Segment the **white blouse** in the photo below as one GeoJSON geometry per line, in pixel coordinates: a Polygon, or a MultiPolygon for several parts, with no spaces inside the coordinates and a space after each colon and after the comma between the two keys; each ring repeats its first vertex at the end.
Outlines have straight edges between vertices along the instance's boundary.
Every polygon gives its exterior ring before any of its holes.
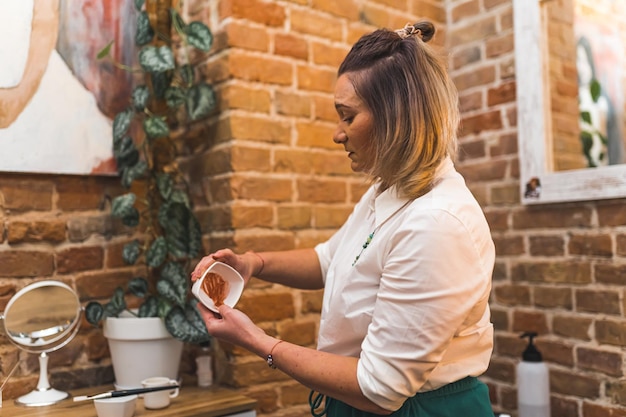
{"type": "Polygon", "coordinates": [[[382,408],[393,410],[400,408],[406,399],[420,392],[432,390],[468,376],[478,376],[487,369],[493,346],[493,333],[488,302],[496,250],[484,214],[450,159],[445,159],[438,170],[436,187],[423,196],[410,202],[398,198],[393,190],[387,190],[376,198],[376,186],[372,186],[364,195],[344,225],[327,241],[316,246],[325,282],[325,287],[318,343],[318,350],[359,358],[357,377],[363,394],[382,408]],[[375,230],[374,236],[364,250],[367,237],[375,230]]]}

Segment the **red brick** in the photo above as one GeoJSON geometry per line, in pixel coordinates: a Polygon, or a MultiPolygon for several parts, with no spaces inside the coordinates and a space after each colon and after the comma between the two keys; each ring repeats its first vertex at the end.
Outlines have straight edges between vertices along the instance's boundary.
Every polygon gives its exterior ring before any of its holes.
{"type": "Polygon", "coordinates": [[[556,315],[553,319],[552,325],[554,333],[561,336],[587,341],[591,340],[590,333],[592,322],[592,320],[586,317],[556,315]]]}
{"type": "Polygon", "coordinates": [[[292,78],[293,68],[291,63],[278,59],[267,56],[260,56],[246,52],[232,52],[229,56],[228,64],[229,74],[235,78],[252,82],[258,82],[270,84],[289,85],[292,83],[292,78]]]}
{"type": "Polygon", "coordinates": [[[606,234],[602,235],[582,234],[572,234],[569,241],[568,248],[570,254],[575,255],[580,255],[602,257],[612,257],[613,254],[612,249],[612,237],[606,234]]]}
{"type": "Polygon", "coordinates": [[[528,263],[524,262],[512,265],[511,270],[511,277],[513,281],[522,281],[552,283],[587,284],[591,282],[591,264],[584,262],[569,261],[551,262],[544,262],[528,263]]]}
{"type": "Polygon", "coordinates": [[[291,28],[292,32],[301,33],[336,41],[342,40],[342,21],[338,18],[309,9],[299,8],[293,8],[290,15],[291,21],[291,28]]]}
{"type": "Polygon", "coordinates": [[[7,277],[35,277],[39,278],[52,276],[54,270],[54,256],[51,252],[41,251],[15,250],[6,250],[0,252],[0,276],[7,277]]]}
{"type": "Polygon", "coordinates": [[[477,134],[485,131],[502,129],[503,125],[500,111],[491,111],[473,116],[469,117],[464,117],[461,123],[461,131],[460,136],[471,134],[477,134]]]}
{"type": "Polygon", "coordinates": [[[284,8],[276,3],[267,1],[251,0],[229,0],[220,2],[220,16],[224,18],[230,16],[249,20],[269,26],[280,26],[284,23],[286,16],[284,8]]]}
{"type": "Polygon", "coordinates": [[[51,220],[41,221],[33,220],[29,221],[23,220],[18,220],[14,221],[9,221],[7,225],[7,239],[10,244],[24,243],[43,242],[57,243],[62,242],[66,239],[66,225],[65,221],[59,220],[51,220]]]}
{"type": "Polygon", "coordinates": [[[531,295],[529,287],[518,285],[498,285],[493,288],[494,300],[498,303],[507,306],[515,306],[530,305],[531,295]]]}
{"type": "Polygon", "coordinates": [[[334,86],[336,78],[336,70],[332,70],[324,68],[307,66],[308,65],[299,65],[297,68],[297,87],[302,90],[331,93],[334,91],[334,86]]]}
{"type": "MultiPolygon", "coordinates": [[[[588,401],[584,401],[582,408],[583,415],[586,417],[626,417],[626,410],[620,407],[616,407],[602,403],[595,404],[588,401]]],[[[565,413],[560,415],[566,415],[565,413]]]]}
{"type": "Polygon", "coordinates": [[[269,48],[269,37],[265,28],[260,28],[245,24],[233,21],[226,28],[227,37],[229,46],[258,51],[267,52],[269,48]]]}
{"type": "Polygon", "coordinates": [[[568,310],[573,310],[572,290],[569,288],[542,287],[538,286],[534,288],[534,302],[537,307],[544,308],[554,308],[568,310]]]}
{"type": "Polygon", "coordinates": [[[591,227],[592,210],[587,207],[582,206],[558,207],[544,206],[546,207],[527,207],[522,210],[513,213],[513,228],[521,230],[525,230],[543,228],[557,229],[558,228],[572,228],[591,227]]]}
{"type": "Polygon", "coordinates": [[[580,372],[566,371],[558,369],[551,369],[550,376],[550,388],[552,392],[565,395],[576,396],[589,399],[598,398],[600,394],[601,381],[593,377],[581,374],[580,372]]]}
{"type": "Polygon", "coordinates": [[[537,310],[533,311],[513,311],[513,320],[512,327],[515,332],[520,332],[534,331],[540,335],[548,333],[548,327],[546,315],[542,312],[537,310]]]}
{"type": "Polygon", "coordinates": [[[576,310],[580,312],[584,312],[600,314],[605,314],[620,315],[621,309],[620,294],[618,291],[604,290],[606,291],[596,290],[576,289],[575,292],[576,306],[576,310]]]}
{"type": "Polygon", "coordinates": [[[623,362],[621,353],[614,351],[592,348],[578,347],[576,350],[577,362],[579,367],[587,370],[617,377],[623,376],[622,368],[623,362]]]}
{"type": "Polygon", "coordinates": [[[52,209],[53,186],[52,182],[46,181],[34,181],[11,179],[3,179],[0,183],[0,196],[3,197],[3,207],[18,212],[33,211],[46,211],[52,209]]]}
{"type": "Polygon", "coordinates": [[[516,82],[508,82],[493,88],[488,89],[487,96],[487,105],[491,107],[512,102],[514,102],[516,98],[516,82]]]}
{"type": "Polygon", "coordinates": [[[565,243],[562,236],[538,235],[538,236],[529,236],[529,244],[530,254],[534,256],[562,256],[565,252],[565,243]]]}
{"type": "Polygon", "coordinates": [[[295,314],[293,296],[291,292],[254,293],[246,292],[236,306],[245,313],[255,322],[274,321],[294,318],[295,314]]]}
{"type": "Polygon", "coordinates": [[[277,55],[288,56],[302,60],[308,60],[308,42],[303,37],[287,33],[276,33],[274,37],[274,51],[277,55]]]}
{"type": "Polygon", "coordinates": [[[301,180],[297,182],[297,188],[300,202],[316,202],[320,203],[341,202],[346,202],[346,190],[345,185],[342,181],[320,180],[301,180]]]}
{"type": "Polygon", "coordinates": [[[57,253],[57,272],[61,274],[71,273],[81,271],[101,269],[103,266],[104,252],[102,247],[91,246],[93,247],[76,247],[65,249],[57,253]]]}

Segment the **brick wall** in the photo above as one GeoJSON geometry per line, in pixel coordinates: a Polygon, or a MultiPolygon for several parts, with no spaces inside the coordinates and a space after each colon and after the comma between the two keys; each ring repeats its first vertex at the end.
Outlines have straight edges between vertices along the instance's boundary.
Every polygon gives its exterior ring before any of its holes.
{"type": "MultiPolygon", "coordinates": [[[[524,207],[519,202],[512,0],[300,0],[267,2],[256,0],[195,0],[187,3],[187,13],[210,23],[216,35],[216,45],[202,72],[218,87],[220,108],[209,121],[181,131],[181,161],[192,179],[194,199],[203,228],[206,252],[228,245],[239,251],[309,247],[326,238],[341,224],[364,189],[363,179],[352,174],[344,154],[329,139],[335,122],[332,95],[335,69],[350,45],[363,33],[378,26],[397,27],[422,15],[436,22],[441,30],[437,41],[449,46],[451,72],[460,91],[463,119],[458,166],[486,212],[498,250],[491,302],[497,342],[486,380],[496,410],[513,412],[516,406],[515,367],[525,344],[518,337],[523,330],[539,331],[538,345],[551,369],[552,415],[574,417],[626,416],[626,387],[623,374],[626,339],[625,303],[622,287],[626,273],[626,213],[621,200],[524,207]]],[[[121,246],[133,237],[108,217],[108,197],[120,192],[117,178],[0,174],[0,308],[22,286],[41,278],[59,279],[75,286],[82,300],[107,297],[115,286],[135,273],[121,262],[121,246]]],[[[216,371],[219,381],[259,400],[259,415],[305,416],[307,390],[242,349],[220,346],[216,371]]],[[[295,343],[314,347],[321,300],[320,292],[295,291],[254,281],[238,305],[267,331],[295,343]]],[[[64,388],[91,385],[114,380],[102,332],[85,324],[74,342],[49,356],[52,384],[64,388]]],[[[36,356],[21,353],[0,335],[0,374],[5,376],[19,356],[25,361],[4,390],[5,399],[33,390],[38,376],[36,356]]],[[[186,347],[182,367],[184,379],[193,384],[195,347],[186,347]]]]}
{"type": "MultiPolygon", "coordinates": [[[[449,42],[453,75],[461,94],[463,120],[459,168],[483,206],[492,229],[497,252],[491,304],[496,331],[495,350],[490,367],[484,379],[489,385],[495,410],[516,412],[515,367],[526,343],[518,338],[523,331],[531,330],[539,332],[538,346],[550,368],[552,415],[560,417],[605,417],[626,415],[624,373],[626,322],[623,284],[626,276],[626,212],[623,199],[526,207],[519,204],[519,165],[517,151],[512,0],[452,0],[447,2],[449,42]]],[[[547,5],[559,9],[567,0],[554,0],[547,5]]],[[[564,18],[562,10],[552,10],[553,15],[564,18]]]]}

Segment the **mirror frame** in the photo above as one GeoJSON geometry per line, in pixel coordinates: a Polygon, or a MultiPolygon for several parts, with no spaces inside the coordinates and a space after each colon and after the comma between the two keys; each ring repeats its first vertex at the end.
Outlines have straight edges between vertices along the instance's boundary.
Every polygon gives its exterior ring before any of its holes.
{"type": "Polygon", "coordinates": [[[81,324],[82,308],[76,291],[66,284],[60,281],[52,280],[42,280],[30,284],[22,288],[12,296],[1,315],[2,321],[2,329],[9,341],[24,351],[37,354],[42,353],[49,353],[58,350],[66,345],[72,340],[79,330],[81,324]],[[25,294],[43,287],[58,287],[70,293],[76,301],[77,308],[75,317],[71,324],[61,332],[55,335],[52,339],[48,340],[41,344],[27,344],[19,342],[18,338],[11,332],[7,325],[7,313],[10,313],[15,303],[25,294]]]}
{"type": "Polygon", "coordinates": [[[552,141],[550,108],[549,70],[547,64],[547,36],[545,3],[549,0],[513,0],[517,108],[518,142],[520,170],[520,197],[522,204],[529,205],[535,204],[619,198],[626,196],[626,164],[613,165],[604,167],[579,169],[559,172],[552,172],[552,141]],[[541,189],[533,196],[526,196],[527,184],[534,178],[538,178],[541,189]]]}

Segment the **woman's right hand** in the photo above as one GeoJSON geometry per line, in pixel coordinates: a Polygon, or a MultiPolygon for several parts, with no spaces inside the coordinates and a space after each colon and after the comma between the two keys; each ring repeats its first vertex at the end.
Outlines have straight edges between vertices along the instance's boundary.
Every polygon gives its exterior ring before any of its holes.
{"type": "Polygon", "coordinates": [[[212,264],[217,261],[227,264],[237,270],[244,279],[246,285],[254,273],[257,261],[261,258],[251,253],[248,253],[240,255],[236,254],[230,249],[221,249],[202,258],[195,267],[191,275],[192,282],[194,282],[202,277],[207,268],[212,264]]]}

